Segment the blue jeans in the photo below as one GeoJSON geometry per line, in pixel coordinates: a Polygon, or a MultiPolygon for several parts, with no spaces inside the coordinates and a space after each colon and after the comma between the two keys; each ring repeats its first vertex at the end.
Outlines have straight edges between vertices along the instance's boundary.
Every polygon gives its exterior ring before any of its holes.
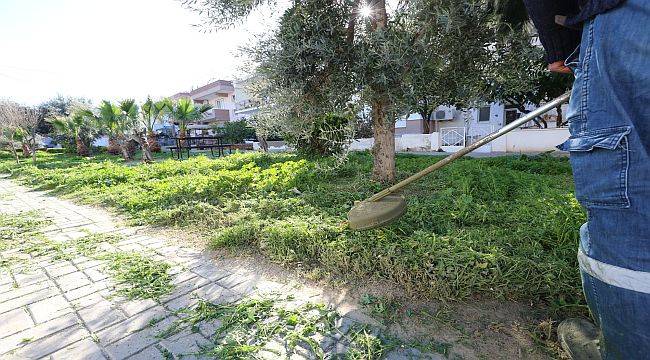
{"type": "Polygon", "coordinates": [[[650,359],[650,162],[647,145],[650,141],[650,28],[650,0],[628,0],[619,7],[597,16],[584,25],[579,57],[576,61],[568,59],[567,64],[574,70],[575,80],[567,115],[571,137],[558,148],[569,151],[574,175],[576,199],[587,209],[588,222],[582,226],[579,256],[583,287],[589,308],[603,335],[602,350],[604,359],[650,359]]]}

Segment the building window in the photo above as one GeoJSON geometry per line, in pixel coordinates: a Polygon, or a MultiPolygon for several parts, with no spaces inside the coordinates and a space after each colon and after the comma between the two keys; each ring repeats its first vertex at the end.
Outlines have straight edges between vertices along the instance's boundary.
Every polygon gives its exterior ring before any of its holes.
{"type": "Polygon", "coordinates": [[[478,122],[489,122],[490,120],[490,108],[489,106],[487,107],[481,107],[479,110],[478,122]]]}
{"type": "Polygon", "coordinates": [[[223,109],[223,101],[221,100],[216,100],[215,103],[215,108],[219,109],[223,109]]]}

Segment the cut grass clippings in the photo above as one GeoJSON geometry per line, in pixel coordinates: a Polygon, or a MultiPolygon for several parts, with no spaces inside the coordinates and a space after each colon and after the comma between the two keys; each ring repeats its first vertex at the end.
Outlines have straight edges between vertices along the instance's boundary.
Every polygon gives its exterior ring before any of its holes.
{"type": "MultiPolygon", "coordinates": [[[[169,274],[170,264],[154,260],[147,254],[117,251],[110,246],[122,240],[121,236],[114,234],[91,234],[75,239],[62,242],[52,240],[44,236],[40,230],[49,223],[35,212],[27,212],[18,214],[0,214],[0,247],[2,251],[10,249],[17,249],[22,253],[35,257],[47,256],[54,260],[71,260],[82,256],[105,261],[106,267],[116,282],[118,293],[129,299],[157,299],[172,291],[171,278],[169,274]]],[[[10,273],[15,266],[24,264],[27,260],[23,258],[13,256],[0,259],[0,268],[6,268],[10,273]]]]}
{"type": "MultiPolygon", "coordinates": [[[[191,331],[198,331],[198,327],[202,322],[219,320],[220,324],[212,337],[214,345],[203,349],[201,354],[220,359],[230,359],[253,358],[266,347],[268,343],[275,339],[281,339],[292,353],[300,343],[306,344],[317,358],[323,359],[325,355],[313,335],[327,333],[333,329],[336,313],[322,304],[307,303],[291,309],[286,307],[287,302],[293,299],[285,299],[281,300],[270,298],[259,299],[255,298],[248,298],[235,303],[215,304],[202,300],[193,308],[180,309],[177,313],[180,318],[158,336],[164,338],[190,327],[191,331]]],[[[278,353],[278,357],[283,355],[278,353]]]]}
{"type": "MultiPolygon", "coordinates": [[[[574,197],[569,159],[546,156],[508,156],[492,158],[461,159],[412,185],[405,192],[409,210],[401,219],[388,227],[366,231],[351,231],[345,224],[346,214],[355,201],[366,198],[384,186],[370,180],[372,161],[369,153],[353,153],[346,164],[333,168],[334,159],[310,159],[291,154],[241,153],[218,159],[196,156],[184,161],[167,160],[145,165],[125,165],[119,158],[103,155],[93,158],[80,158],[64,154],[40,153],[36,166],[29,164],[15,165],[9,153],[0,154],[0,172],[8,172],[21,183],[88,203],[110,206],[129,216],[133,223],[177,226],[203,230],[215,247],[256,248],[276,262],[305,264],[346,280],[378,279],[394,283],[411,295],[448,300],[491,298],[524,301],[548,310],[552,315],[585,313],[575,252],[577,247],[579,226],[585,221],[585,215],[574,197]]],[[[425,156],[397,155],[398,178],[402,179],[441,158],[425,156]]]]}
{"type": "Polygon", "coordinates": [[[124,296],[128,299],[157,299],[164,295],[169,293],[173,288],[171,281],[171,277],[169,273],[170,265],[164,262],[153,260],[149,256],[138,253],[114,252],[99,256],[99,259],[107,260],[107,268],[118,285],[118,293],[124,296]]]}
{"type": "Polygon", "coordinates": [[[292,297],[268,296],[264,297],[248,297],[236,302],[214,304],[201,299],[195,307],[179,309],[176,314],[180,318],[158,334],[158,338],[166,338],[185,330],[198,332],[200,326],[206,323],[217,324],[213,334],[210,338],[211,344],[202,346],[198,353],[181,355],[201,355],[219,359],[288,358],[297,353],[302,358],[324,359],[331,358],[368,360],[382,358],[389,352],[398,348],[413,347],[425,352],[442,351],[446,356],[450,345],[442,346],[438,343],[405,343],[394,337],[382,336],[377,329],[371,329],[368,325],[355,324],[345,329],[335,326],[341,319],[335,311],[323,304],[311,303],[296,303],[292,297]],[[334,346],[337,340],[341,346],[334,346]]]}

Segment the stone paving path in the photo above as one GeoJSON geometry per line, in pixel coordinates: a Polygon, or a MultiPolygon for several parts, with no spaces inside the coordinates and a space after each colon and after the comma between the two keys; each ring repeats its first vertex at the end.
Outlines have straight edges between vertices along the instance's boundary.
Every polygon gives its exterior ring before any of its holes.
{"type": "MultiPolygon", "coordinates": [[[[51,220],[52,224],[43,230],[51,240],[64,241],[81,237],[90,233],[116,233],[124,235],[125,240],[115,244],[119,250],[152,252],[154,257],[172,265],[174,290],[158,302],[151,300],[128,300],[116,295],[111,278],[103,271],[102,262],[81,256],[70,261],[57,261],[34,258],[28,271],[0,272],[0,358],[6,359],[155,359],[196,352],[201,344],[206,344],[214,328],[207,323],[195,333],[184,331],[166,339],[159,339],[155,336],[177,319],[175,310],[193,305],[201,298],[215,302],[234,301],[254,292],[278,292],[317,302],[322,301],[318,290],[303,288],[272,281],[238,267],[228,268],[218,265],[206,255],[194,249],[178,246],[165,239],[146,235],[138,228],[120,226],[108,213],[100,209],[76,205],[41,192],[30,191],[6,179],[0,179],[0,213],[13,213],[36,210],[51,220]]],[[[388,357],[393,358],[420,358],[425,356],[414,349],[403,349],[388,357]]],[[[334,338],[328,340],[328,354],[345,351],[345,347],[334,338]]],[[[337,323],[343,330],[359,320],[346,315],[337,323]]],[[[343,315],[351,312],[337,306],[337,311],[343,315]]],[[[0,258],[12,255],[10,250],[0,253],[0,258]]],[[[439,358],[436,354],[426,358],[439,358]]],[[[294,353],[294,358],[304,358],[294,353]]]]}

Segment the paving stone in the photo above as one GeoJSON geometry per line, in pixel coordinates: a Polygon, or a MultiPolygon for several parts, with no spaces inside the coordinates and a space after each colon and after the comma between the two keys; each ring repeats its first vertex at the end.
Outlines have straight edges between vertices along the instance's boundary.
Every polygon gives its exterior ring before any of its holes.
{"type": "Polygon", "coordinates": [[[184,308],[191,308],[199,303],[199,298],[192,293],[188,293],[169,301],[164,304],[169,310],[173,311],[177,311],[184,308]]]}
{"type": "Polygon", "coordinates": [[[29,305],[27,305],[34,318],[37,323],[42,323],[70,312],[73,310],[69,303],[62,295],[51,297],[29,305]]]}
{"type": "Polygon", "coordinates": [[[165,240],[156,238],[147,238],[142,241],[141,240],[141,244],[154,249],[159,248],[163,246],[165,246],[165,240]]]}
{"type": "Polygon", "coordinates": [[[129,252],[142,252],[145,248],[145,247],[139,244],[135,243],[129,243],[131,244],[120,245],[116,246],[122,251],[129,252]]]}
{"type": "Polygon", "coordinates": [[[100,265],[105,264],[105,261],[101,260],[93,260],[95,259],[91,260],[78,264],[78,268],[82,270],[83,270],[96,267],[100,265]]]}
{"type": "Polygon", "coordinates": [[[177,285],[186,281],[193,279],[199,278],[197,275],[192,272],[188,270],[189,271],[184,271],[179,273],[175,275],[171,282],[173,285],[177,285]]]}
{"type": "Polygon", "coordinates": [[[82,309],[89,306],[94,306],[102,303],[111,304],[103,297],[98,293],[94,293],[71,301],[70,300],[70,304],[76,309],[82,309]]]}
{"type": "Polygon", "coordinates": [[[27,286],[33,284],[49,280],[46,274],[41,270],[37,270],[30,273],[14,273],[14,277],[17,284],[21,287],[27,286]]]}
{"type": "Polygon", "coordinates": [[[0,276],[0,293],[4,293],[13,289],[15,286],[13,277],[7,274],[6,276],[0,276]]]}
{"type": "Polygon", "coordinates": [[[151,299],[145,299],[143,300],[130,300],[120,303],[120,307],[125,314],[130,317],[142,312],[155,306],[159,303],[151,299]]]}
{"type": "Polygon", "coordinates": [[[85,360],[102,360],[107,358],[102,353],[100,347],[90,338],[86,338],[69,345],[62,349],[57,351],[51,355],[52,360],[67,360],[71,359],[82,358],[85,360]]]}
{"type": "Polygon", "coordinates": [[[94,282],[98,282],[102,280],[106,279],[110,276],[104,272],[101,271],[97,268],[88,268],[90,269],[85,269],[83,272],[87,275],[90,280],[94,282]]]}
{"type": "Polygon", "coordinates": [[[80,256],[70,260],[75,266],[76,266],[92,260],[91,258],[84,256],[80,256]]]}
{"type": "Polygon", "coordinates": [[[286,358],[287,354],[286,348],[283,342],[275,339],[268,342],[260,352],[259,355],[262,359],[269,359],[267,360],[286,358]]]}
{"type": "Polygon", "coordinates": [[[29,342],[15,352],[15,356],[18,358],[27,359],[37,359],[52,353],[69,345],[89,336],[90,334],[81,326],[77,325],[54,334],[51,336],[35,341],[29,342]]]}
{"type": "MultiPolygon", "coordinates": [[[[74,230],[68,231],[64,231],[64,234],[74,240],[82,238],[88,235],[88,233],[87,232],[76,229],[74,230]]],[[[86,219],[80,216],[76,216],[73,218],[69,220],[71,220],[73,224],[82,225],[88,224],[91,222],[86,219]]]]}
{"type": "Polygon", "coordinates": [[[213,264],[207,263],[202,264],[196,267],[191,270],[192,272],[197,274],[212,281],[216,281],[228,276],[232,273],[224,269],[219,268],[213,264]]]}
{"type": "Polygon", "coordinates": [[[34,324],[29,314],[25,308],[20,308],[5,313],[0,315],[0,337],[5,337],[24,330],[33,326],[34,324]]]}
{"type": "Polygon", "coordinates": [[[170,313],[161,306],[158,306],[131,317],[126,320],[113,325],[101,331],[97,332],[101,344],[107,345],[113,343],[130,334],[136,332],[149,326],[150,322],[153,320],[160,320],[169,317],[170,313]]]}
{"type": "Polygon", "coordinates": [[[41,282],[29,285],[22,287],[14,287],[13,284],[8,284],[7,288],[3,290],[0,294],[0,302],[2,302],[21,297],[32,293],[41,290],[51,288],[52,291],[58,291],[58,290],[53,282],[48,280],[48,281],[41,282]]]}
{"type": "Polygon", "coordinates": [[[151,327],[147,327],[142,330],[131,334],[113,343],[106,346],[105,349],[112,358],[122,359],[135,354],[158,341],[156,337],[160,332],[168,327],[175,319],[174,317],[169,317],[151,327]]]}
{"type": "Polygon", "coordinates": [[[199,323],[198,328],[199,332],[204,336],[209,339],[213,336],[217,329],[222,326],[222,321],[217,319],[214,320],[206,321],[199,323]]]}
{"type": "Polygon", "coordinates": [[[108,284],[103,282],[99,283],[94,283],[71,290],[64,293],[64,296],[70,301],[72,301],[86,296],[100,291],[106,289],[108,284]]]}
{"type": "Polygon", "coordinates": [[[61,266],[54,267],[50,267],[48,266],[44,267],[45,271],[52,277],[55,278],[75,272],[79,271],[78,270],[72,263],[68,262],[65,265],[61,266]]]}
{"type": "Polygon", "coordinates": [[[248,280],[234,286],[229,289],[232,291],[247,296],[253,294],[256,290],[256,285],[255,281],[249,280],[248,280]]]}
{"type": "Polygon", "coordinates": [[[78,271],[73,273],[65,275],[55,279],[56,282],[60,287],[65,292],[87,285],[91,283],[82,271],[78,271]]]}
{"type": "Polygon", "coordinates": [[[219,280],[215,282],[223,287],[228,289],[232,288],[249,280],[251,279],[247,276],[243,276],[238,274],[233,274],[219,280]]]}
{"type": "MultiPolygon", "coordinates": [[[[161,359],[165,359],[164,355],[162,353],[156,346],[157,345],[152,345],[148,347],[128,358],[130,360],[142,360],[161,359]]],[[[185,360],[185,358],[182,359],[185,360]]]]}
{"type": "Polygon", "coordinates": [[[117,323],[126,319],[121,313],[105,303],[101,303],[97,305],[78,310],[78,313],[81,318],[90,331],[96,332],[105,328],[110,325],[117,323]]]}
{"type": "Polygon", "coordinates": [[[208,279],[199,278],[201,277],[196,277],[176,285],[173,291],[169,294],[161,298],[161,302],[163,303],[181,296],[201,287],[209,283],[208,279]]]}
{"type": "Polygon", "coordinates": [[[201,335],[194,333],[187,334],[185,331],[182,336],[177,336],[173,338],[168,339],[164,339],[159,343],[163,346],[173,354],[179,357],[186,358],[186,356],[200,351],[202,345],[203,347],[211,343],[201,335]]]}
{"type": "Polygon", "coordinates": [[[56,295],[60,293],[57,288],[45,288],[30,293],[23,296],[6,301],[0,303],[0,314],[5,312],[19,308],[56,295]]]}
{"type": "Polygon", "coordinates": [[[0,354],[16,349],[23,344],[23,339],[30,339],[33,341],[49,336],[64,329],[78,324],[78,318],[73,314],[66,314],[66,315],[45,323],[37,325],[15,334],[0,339],[0,354]]]}

